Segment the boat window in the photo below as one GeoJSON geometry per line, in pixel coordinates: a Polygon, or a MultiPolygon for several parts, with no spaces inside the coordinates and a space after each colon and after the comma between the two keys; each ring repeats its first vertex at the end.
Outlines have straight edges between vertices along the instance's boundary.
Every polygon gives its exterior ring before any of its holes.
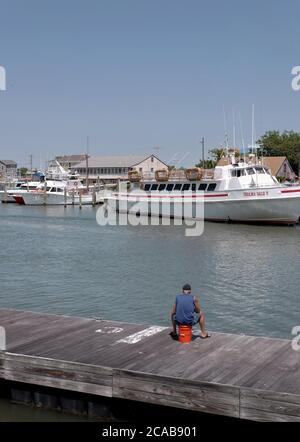
{"type": "Polygon", "coordinates": [[[251,167],[252,168],[248,168],[246,169],[248,174],[250,175],[255,174],[255,170],[251,167]]]}
{"type": "Polygon", "coordinates": [[[159,191],[161,191],[165,190],[166,186],[166,184],[160,184],[158,188],[159,191]]]}
{"type": "Polygon", "coordinates": [[[145,191],[149,191],[151,187],[151,184],[145,184],[144,189],[145,191]]]}
{"type": "Polygon", "coordinates": [[[156,183],[154,184],[152,184],[151,191],[157,190],[158,188],[158,184],[156,183]]]}
{"type": "Polygon", "coordinates": [[[190,183],[185,183],[184,185],[183,183],[182,190],[183,191],[188,191],[190,188],[190,183]]]}
{"type": "Polygon", "coordinates": [[[51,189],[51,187],[47,187],[46,190],[46,191],[50,191],[51,189]]]}
{"type": "Polygon", "coordinates": [[[245,169],[237,169],[234,171],[232,172],[236,172],[234,173],[236,174],[231,176],[235,176],[239,178],[239,177],[247,175],[246,174],[246,173],[245,169]]]}
{"type": "Polygon", "coordinates": [[[182,186],[182,184],[178,183],[176,183],[174,187],[175,192],[176,191],[180,191],[182,186]]]}
{"type": "Polygon", "coordinates": [[[52,188],[51,188],[50,192],[56,192],[56,188],[54,187],[52,188]]]}
{"type": "Polygon", "coordinates": [[[234,177],[238,177],[245,176],[246,174],[245,169],[233,169],[231,172],[231,176],[234,177]]]}
{"type": "Polygon", "coordinates": [[[201,183],[199,186],[198,190],[201,191],[205,191],[207,187],[207,184],[205,183],[201,183]]]}
{"type": "Polygon", "coordinates": [[[210,183],[208,186],[207,191],[214,191],[216,187],[217,184],[215,183],[210,183]]]}
{"type": "Polygon", "coordinates": [[[57,192],[61,192],[60,193],[64,192],[64,189],[60,188],[57,188],[57,192]]]}
{"type": "Polygon", "coordinates": [[[191,185],[191,189],[192,191],[196,191],[196,183],[192,183],[191,185]]]}
{"type": "Polygon", "coordinates": [[[255,171],[256,170],[258,174],[264,174],[264,169],[261,167],[255,167],[255,171]]]}
{"type": "Polygon", "coordinates": [[[168,184],[166,188],[166,190],[170,192],[171,191],[173,190],[174,184],[168,184]]]}
{"type": "Polygon", "coordinates": [[[269,169],[265,168],[264,169],[265,173],[269,174],[270,176],[270,172],[269,169]]]}

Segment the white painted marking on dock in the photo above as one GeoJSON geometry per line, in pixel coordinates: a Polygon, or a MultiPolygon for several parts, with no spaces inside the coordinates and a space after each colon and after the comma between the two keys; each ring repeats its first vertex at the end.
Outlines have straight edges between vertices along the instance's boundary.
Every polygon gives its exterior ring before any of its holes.
{"type": "Polygon", "coordinates": [[[109,334],[114,333],[119,333],[123,331],[123,328],[118,327],[106,326],[102,329],[98,329],[94,331],[97,333],[105,333],[109,334]]]}
{"type": "Polygon", "coordinates": [[[141,341],[143,339],[147,337],[152,336],[158,333],[167,329],[167,327],[156,326],[152,326],[148,328],[134,334],[128,336],[124,338],[117,341],[117,343],[123,343],[134,344],[141,341]]]}
{"type": "Polygon", "coordinates": [[[5,351],[6,349],[6,331],[4,327],[0,326],[0,351],[5,351]]]}

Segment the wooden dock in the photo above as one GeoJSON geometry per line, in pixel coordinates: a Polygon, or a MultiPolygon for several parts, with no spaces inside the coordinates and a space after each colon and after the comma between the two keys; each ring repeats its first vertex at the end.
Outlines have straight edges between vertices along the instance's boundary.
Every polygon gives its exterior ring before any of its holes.
{"type": "Polygon", "coordinates": [[[0,325],[6,330],[6,350],[0,351],[0,379],[112,398],[119,398],[250,420],[267,421],[300,421],[300,351],[293,350],[289,340],[216,333],[209,339],[196,338],[189,344],[180,344],[169,337],[170,328],[141,325],[75,317],[61,316],[6,309],[0,309],[0,325]]]}

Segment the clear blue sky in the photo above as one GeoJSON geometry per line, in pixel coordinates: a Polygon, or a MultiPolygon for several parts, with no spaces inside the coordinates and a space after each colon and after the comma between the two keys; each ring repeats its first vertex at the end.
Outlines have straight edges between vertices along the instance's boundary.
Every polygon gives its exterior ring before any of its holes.
{"type": "MultiPolygon", "coordinates": [[[[0,65],[7,69],[7,91],[0,93],[0,158],[17,160],[21,164],[27,164],[29,154],[34,154],[34,164],[38,166],[57,154],[79,153],[85,151],[87,134],[90,136],[90,154],[137,153],[152,152],[155,145],[160,147],[159,156],[168,161],[176,154],[178,159],[188,153],[183,164],[193,164],[200,156],[200,138],[205,135],[207,148],[218,146],[224,139],[223,106],[225,106],[229,136],[232,137],[232,108],[241,113],[247,143],[251,143],[251,104],[255,103],[257,136],[268,129],[289,129],[300,130],[300,92],[294,92],[291,87],[291,67],[300,64],[300,3],[295,0],[282,2],[271,0],[209,0],[0,0],[0,65]]],[[[237,139],[239,144],[239,127],[237,123],[237,139]]]]}

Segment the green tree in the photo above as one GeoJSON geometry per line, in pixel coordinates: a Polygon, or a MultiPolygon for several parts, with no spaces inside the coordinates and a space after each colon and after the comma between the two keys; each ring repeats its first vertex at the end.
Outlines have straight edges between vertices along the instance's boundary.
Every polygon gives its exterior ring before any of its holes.
{"type": "Polygon", "coordinates": [[[215,168],[217,161],[213,160],[203,160],[205,161],[200,160],[195,166],[201,168],[207,169],[211,169],[215,168]]]}
{"type": "Polygon", "coordinates": [[[258,141],[261,147],[259,151],[260,155],[269,156],[286,156],[288,159],[295,173],[299,175],[300,163],[300,133],[292,131],[286,131],[282,132],[276,131],[267,131],[258,141]]]}
{"type": "Polygon", "coordinates": [[[225,152],[226,152],[224,148],[213,148],[215,149],[211,149],[209,152],[211,155],[214,161],[218,162],[225,154],[225,152]]]}
{"type": "Polygon", "coordinates": [[[28,172],[28,169],[24,167],[23,167],[19,169],[18,170],[19,174],[21,177],[25,177],[27,172],[28,172]]]}

